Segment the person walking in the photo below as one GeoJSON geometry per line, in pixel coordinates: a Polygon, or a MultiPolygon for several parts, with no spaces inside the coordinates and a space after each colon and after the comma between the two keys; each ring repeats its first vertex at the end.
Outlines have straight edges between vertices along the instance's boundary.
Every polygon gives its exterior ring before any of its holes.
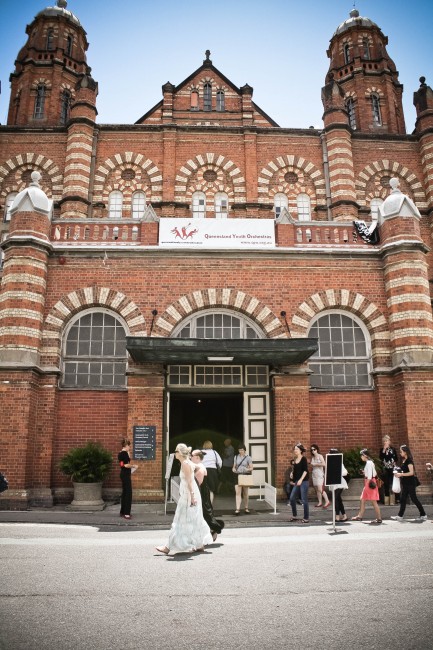
{"type": "Polygon", "coordinates": [[[120,516],[128,520],[131,519],[132,491],[132,486],[131,475],[132,469],[136,470],[138,466],[130,463],[130,441],[125,438],[122,441],[122,448],[118,455],[118,460],[120,468],[120,477],[122,485],[122,489],[120,506],[120,516]]]}
{"type": "MultiPolygon", "coordinates": [[[[348,485],[345,477],[349,474],[343,463],[342,466],[342,480],[340,484],[334,485],[333,494],[334,494],[336,522],[337,521],[343,522],[348,520],[342,499],[343,490],[348,489],[348,485]]],[[[337,454],[341,452],[336,448],[332,448],[329,450],[329,454],[337,454]]]]}
{"type": "Polygon", "coordinates": [[[221,480],[219,488],[220,491],[226,491],[230,494],[234,494],[234,476],[232,470],[234,459],[234,448],[232,444],[232,440],[228,438],[224,440],[224,448],[222,454],[221,480]]]}
{"type": "Polygon", "coordinates": [[[202,450],[197,449],[192,451],[191,455],[191,459],[195,466],[195,470],[194,474],[200,490],[202,503],[202,509],[203,517],[211,530],[213,541],[216,541],[217,535],[221,533],[224,527],[224,521],[220,519],[216,519],[214,514],[213,507],[210,500],[210,494],[207,482],[207,471],[203,463],[203,461],[205,454],[202,450]]]}
{"type": "Polygon", "coordinates": [[[204,546],[212,543],[212,536],[208,525],[203,518],[200,490],[194,478],[194,465],[190,459],[191,448],[180,442],[175,449],[175,457],[181,463],[180,475],[179,497],[167,544],[163,546],[156,547],[157,551],[166,555],[172,555],[180,553],[191,553],[204,550],[204,546]]]}
{"type": "Polygon", "coordinates": [[[222,465],[222,460],[217,451],[213,449],[213,443],[209,440],[205,440],[202,446],[202,450],[204,453],[203,463],[207,471],[207,481],[210,493],[211,504],[213,504],[214,496],[218,490],[219,482],[219,475],[222,465]]]}
{"type": "Polygon", "coordinates": [[[309,482],[308,465],[307,460],[304,455],[305,449],[301,443],[298,443],[294,448],[293,481],[294,485],[290,497],[290,503],[292,510],[292,516],[289,521],[292,522],[297,521],[297,512],[296,501],[300,493],[303,506],[304,515],[301,523],[309,523],[309,513],[308,494],[309,482]]]}
{"type": "Polygon", "coordinates": [[[352,517],[352,521],[362,521],[364,514],[367,500],[371,502],[377,518],[369,523],[372,525],[377,525],[382,524],[382,520],[380,510],[378,504],[379,496],[379,492],[376,480],[377,478],[377,474],[375,466],[368,449],[363,449],[360,451],[361,459],[365,464],[363,471],[364,477],[364,487],[360,499],[360,509],[358,515],[352,517]]]}
{"type": "Polygon", "coordinates": [[[323,508],[326,509],[330,506],[330,502],[324,486],[325,477],[324,473],[324,469],[326,465],[324,458],[319,452],[320,451],[318,445],[312,444],[310,450],[312,455],[310,463],[312,467],[312,480],[313,486],[316,492],[318,502],[316,506],[318,508],[322,507],[322,498],[324,499],[323,508]]]}
{"type": "MultiPolygon", "coordinates": [[[[252,458],[246,454],[246,448],[244,444],[238,446],[238,453],[234,458],[234,462],[232,470],[237,476],[239,481],[239,475],[247,474],[248,475],[252,473],[253,467],[252,458]]],[[[243,497],[244,500],[245,510],[245,514],[251,514],[248,508],[249,502],[249,486],[241,485],[237,483],[235,486],[235,493],[236,509],[234,515],[239,516],[243,497]]]]}
{"type": "Polygon", "coordinates": [[[393,492],[392,491],[392,487],[394,472],[398,459],[397,453],[395,449],[391,444],[391,440],[389,435],[385,435],[382,440],[382,447],[379,456],[382,463],[382,471],[384,482],[384,505],[394,505],[396,500],[393,492]]]}
{"type": "Polygon", "coordinates": [[[400,507],[398,515],[390,517],[393,519],[402,522],[406,507],[408,495],[413,503],[418,509],[419,513],[419,520],[426,521],[427,517],[426,513],[416,494],[416,488],[419,483],[415,471],[414,463],[411,451],[407,445],[402,445],[400,448],[400,454],[403,460],[401,467],[396,473],[401,482],[400,507]]]}

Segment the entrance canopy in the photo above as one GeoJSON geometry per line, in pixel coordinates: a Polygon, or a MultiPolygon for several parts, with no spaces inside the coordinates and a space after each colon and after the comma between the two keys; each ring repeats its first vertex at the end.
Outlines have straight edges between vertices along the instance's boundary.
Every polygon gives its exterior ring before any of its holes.
{"type": "Polygon", "coordinates": [[[127,337],[127,349],[134,361],[141,363],[149,362],[167,364],[195,364],[218,363],[253,364],[267,364],[275,366],[303,364],[318,348],[317,338],[277,339],[212,339],[127,337]]]}

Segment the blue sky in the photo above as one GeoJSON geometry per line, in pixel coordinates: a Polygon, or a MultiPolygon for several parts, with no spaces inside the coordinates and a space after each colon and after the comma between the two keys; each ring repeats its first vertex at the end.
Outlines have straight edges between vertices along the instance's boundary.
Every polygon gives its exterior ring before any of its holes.
{"type": "MultiPolygon", "coordinates": [[[[98,123],[133,123],[162,99],[161,86],[168,81],[177,85],[202,64],[206,48],[210,50],[213,64],[238,87],[247,83],[254,87],[253,101],[282,127],[322,127],[322,106],[320,95],[329,63],[326,53],[330,39],[338,25],[348,17],[354,0],[219,0],[215,3],[193,0],[69,0],[67,8],[77,16],[86,31],[90,45],[87,54],[94,78],[99,82],[98,123]]],[[[404,107],[407,131],[411,134],[415,123],[415,112],[412,102],[413,93],[419,86],[419,76],[424,75],[433,88],[433,2],[424,0],[361,0],[355,3],[360,15],[370,17],[389,38],[388,52],[395,62],[404,86],[404,107]]],[[[13,71],[16,55],[26,40],[25,27],[41,9],[56,3],[42,0],[0,0],[0,76],[2,88],[0,99],[0,123],[5,125],[9,100],[9,74],[13,71]]]]}

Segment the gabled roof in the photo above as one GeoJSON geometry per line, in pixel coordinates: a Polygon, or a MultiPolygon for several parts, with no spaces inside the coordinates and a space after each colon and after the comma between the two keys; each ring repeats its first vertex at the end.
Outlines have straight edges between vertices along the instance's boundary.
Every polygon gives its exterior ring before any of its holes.
{"type": "MultiPolygon", "coordinates": [[[[195,76],[201,73],[210,71],[216,75],[237,94],[240,96],[242,95],[241,89],[237,86],[212,64],[211,59],[206,59],[200,67],[198,68],[178,85],[174,87],[174,94],[179,92],[194,79],[195,76]]],[[[163,100],[161,100],[134,123],[136,124],[140,124],[156,111],[161,108],[163,104],[163,100]]],[[[254,109],[274,127],[279,127],[279,125],[259,107],[253,102],[251,102],[254,109]]]]}

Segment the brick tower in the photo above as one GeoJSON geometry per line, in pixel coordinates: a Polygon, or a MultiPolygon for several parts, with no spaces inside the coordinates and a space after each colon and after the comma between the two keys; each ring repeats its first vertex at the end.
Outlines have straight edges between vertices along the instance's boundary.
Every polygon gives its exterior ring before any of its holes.
{"type": "Polygon", "coordinates": [[[70,108],[75,98],[77,83],[84,74],[89,74],[85,53],[88,47],[86,33],[75,15],[66,9],[67,4],[66,0],[57,0],[57,6],[43,9],[26,28],[28,40],[19,53],[15,63],[15,71],[10,75],[11,91],[7,125],[47,127],[51,126],[66,125],[69,119],[70,108]]]}
{"type": "Polygon", "coordinates": [[[379,27],[369,18],[359,16],[359,12],[354,8],[350,13],[350,17],[338,27],[331,39],[329,48],[327,52],[330,62],[327,80],[332,76],[339,84],[343,91],[351,128],[362,132],[379,133],[406,134],[402,102],[403,85],[399,83],[398,72],[394,63],[387,53],[386,47],[388,40],[379,27]]]}

